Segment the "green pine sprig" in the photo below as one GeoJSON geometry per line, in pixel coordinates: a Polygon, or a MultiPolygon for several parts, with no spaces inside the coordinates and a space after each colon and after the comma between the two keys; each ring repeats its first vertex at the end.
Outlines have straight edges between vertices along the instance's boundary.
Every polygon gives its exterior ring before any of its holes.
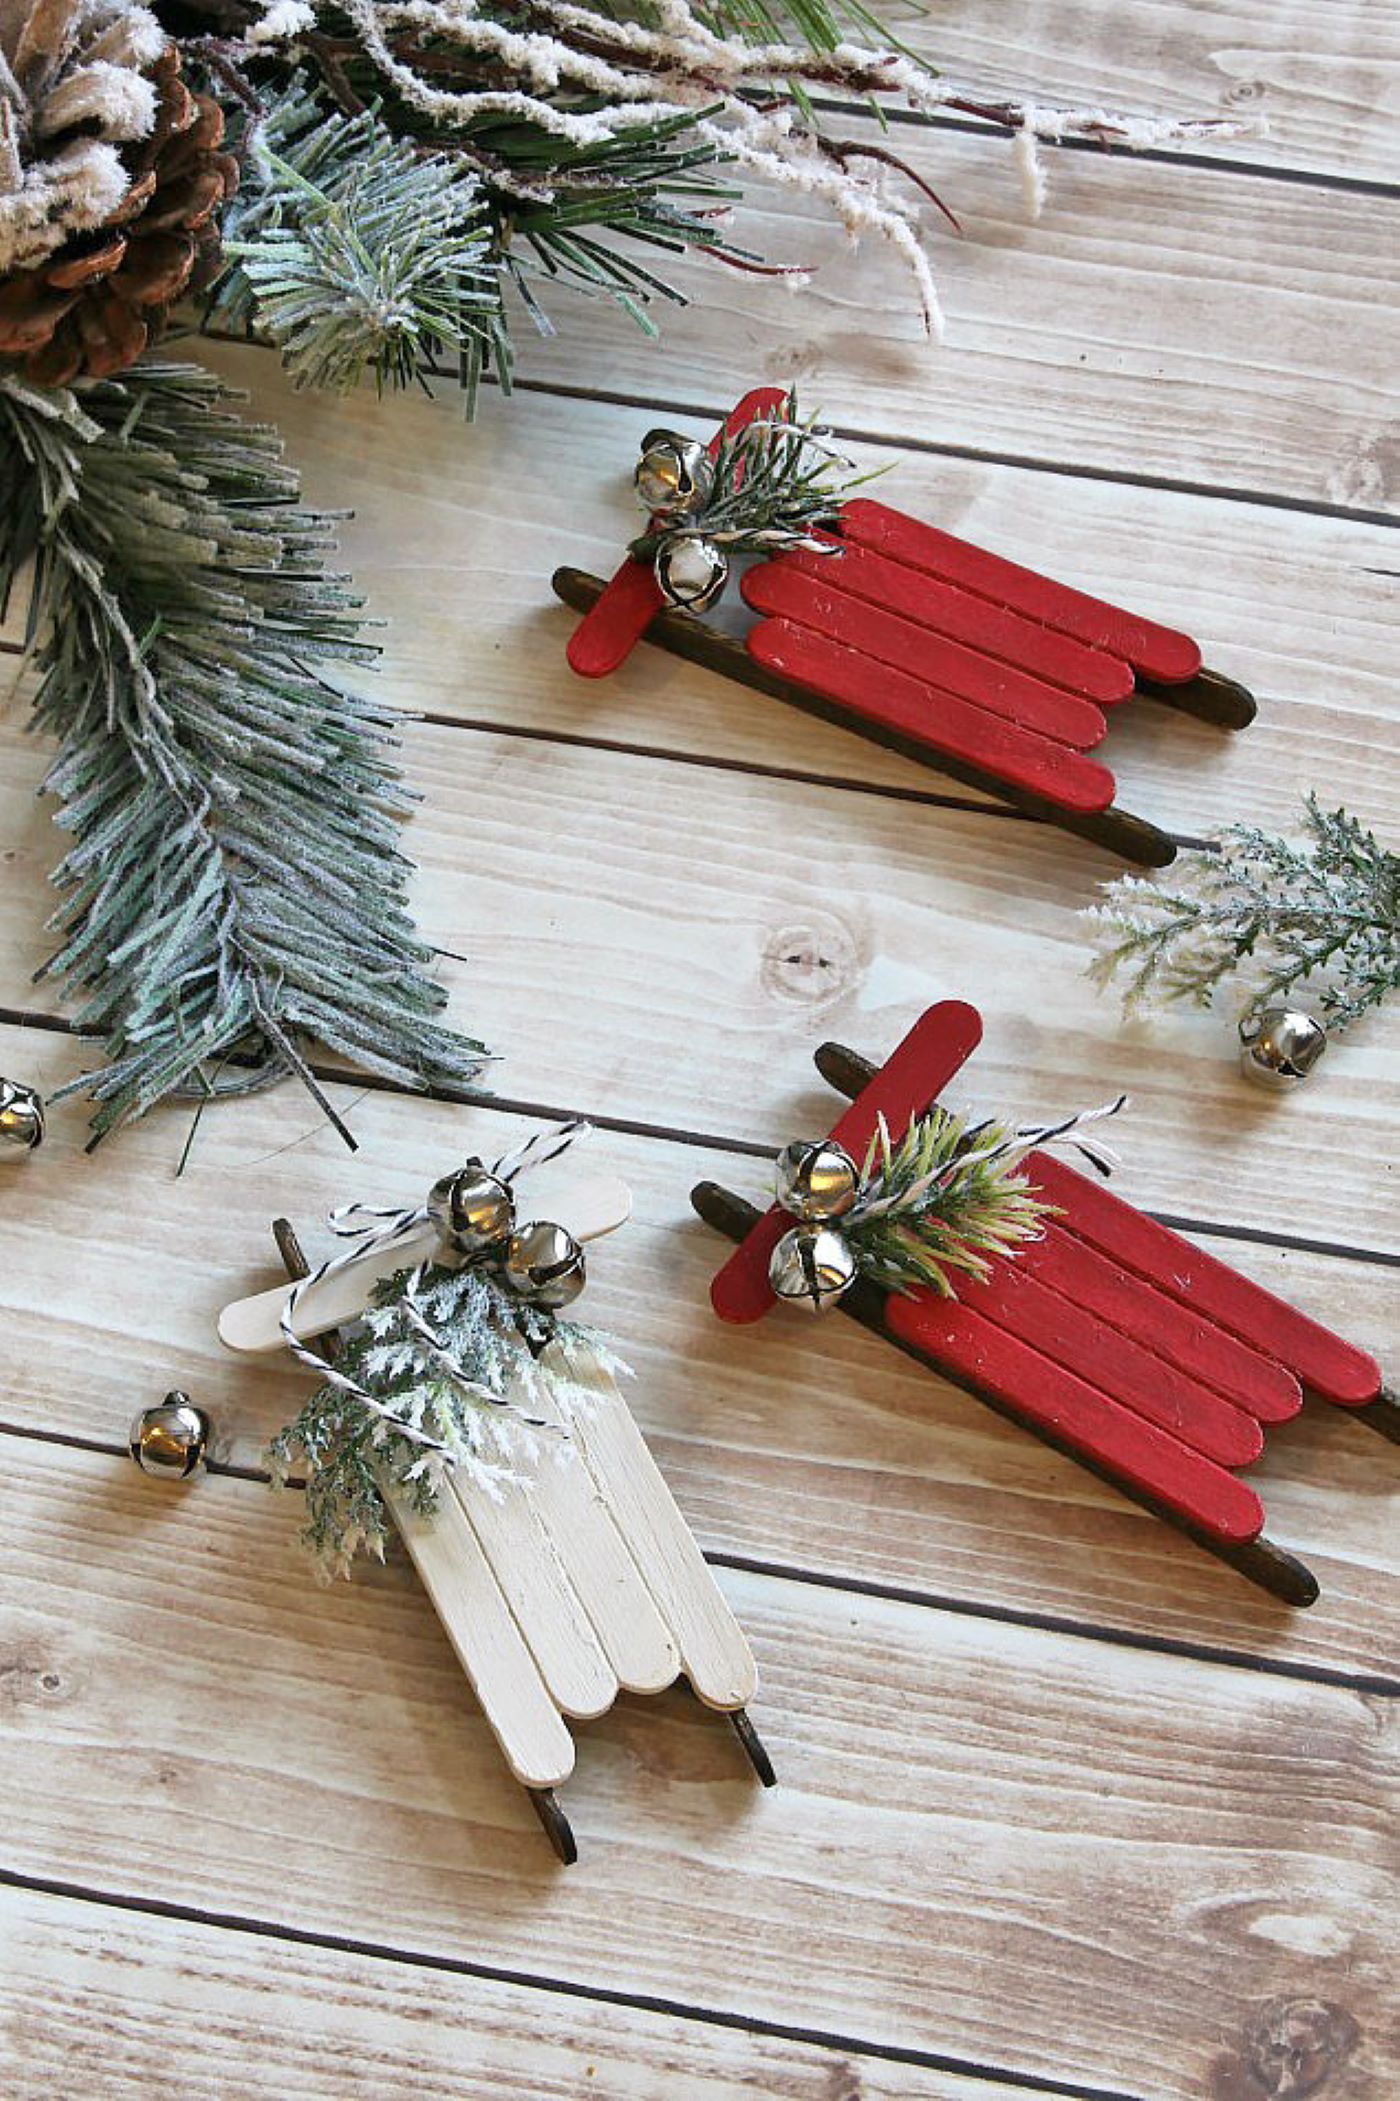
{"type": "Polygon", "coordinates": [[[401,828],[412,802],[392,761],[395,716],[333,684],[321,668],[374,658],[346,581],[329,569],[333,520],[303,508],[274,431],[240,421],[220,380],[200,368],[145,359],[119,380],[48,394],[0,376],[0,585],[30,558],[37,563],[37,725],[59,748],[46,783],[73,843],[56,872],[58,949],[45,972],[65,980],[79,1029],[103,1038],[110,1064],[73,1085],[95,1098],[94,1141],[167,1097],[235,1094],[295,1071],[318,1093],[306,1059],[313,1042],[403,1086],[464,1085],[480,1070],[484,1047],[440,1023],[446,995],[429,973],[434,954],[412,928],[401,828]]]}
{"type": "Polygon", "coordinates": [[[377,1288],[372,1306],[347,1335],[335,1358],[335,1373],[371,1397],[392,1421],[336,1381],[320,1385],[268,1449],[274,1483],[305,1477],[307,1519],[302,1539],[326,1575],[345,1575],[361,1551],[382,1558],[392,1525],[383,1490],[386,1483],[420,1516],[436,1512],[449,1470],[480,1493],[499,1497],[507,1483],[526,1482],[539,1464],[569,1463],[568,1430],[589,1401],[590,1388],[572,1375],[573,1350],[617,1376],[627,1368],[593,1329],[521,1303],[484,1267],[431,1267],[419,1272],[404,1268],[377,1288]],[[425,1344],[421,1322],[426,1319],[440,1347],[425,1344]]]}
{"type": "Polygon", "coordinates": [[[733,556],[828,544],[815,536],[838,526],[842,505],[852,491],[888,470],[880,468],[861,474],[832,445],[813,417],[803,419],[794,389],[779,412],[757,418],[736,432],[725,435],[715,455],[713,489],[702,511],[683,520],[659,523],[632,542],[629,551],[640,561],[653,561],[668,540],[679,537],[703,537],[733,556]]]}
{"type": "Polygon", "coordinates": [[[1305,989],[1315,996],[1331,1027],[1341,1030],[1400,988],[1400,858],[1343,808],[1325,811],[1312,793],[1305,799],[1303,844],[1242,824],[1224,832],[1218,849],[1187,852],[1175,863],[1169,883],[1122,876],[1108,886],[1105,903],[1090,910],[1101,945],[1090,974],[1102,985],[1121,975],[1129,1010],[1153,999],[1186,1000],[1206,1007],[1226,980],[1237,978],[1246,1014],[1305,989]]]}
{"type": "Polygon", "coordinates": [[[927,1288],[942,1297],[956,1297],[955,1276],[984,1280],[995,1262],[1038,1235],[1055,1208],[1035,1193],[1020,1167],[1027,1145],[1011,1127],[985,1120],[972,1125],[966,1116],[937,1108],[912,1121],[897,1146],[882,1122],[863,1162],[861,1202],[837,1227],[854,1252],[860,1273],[878,1286],[904,1294],[927,1288]]]}

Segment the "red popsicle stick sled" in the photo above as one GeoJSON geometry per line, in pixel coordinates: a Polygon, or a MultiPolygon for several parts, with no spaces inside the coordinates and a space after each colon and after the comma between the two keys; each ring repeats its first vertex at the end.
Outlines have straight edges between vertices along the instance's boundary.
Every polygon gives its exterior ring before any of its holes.
{"type": "MultiPolygon", "coordinates": [[[[1238,1474],[1261,1454],[1269,1428],[1299,1412],[1306,1394],[1354,1412],[1393,1439],[1400,1438],[1400,1403],[1383,1389],[1379,1366],[1361,1350],[1042,1150],[1024,1162],[1028,1182],[1058,1210],[1039,1239],[996,1261],[985,1281],[962,1283],[954,1300],[930,1291],[886,1292],[863,1278],[839,1301],[841,1310],[1122,1490],[1273,1594],[1296,1606],[1313,1603],[1319,1586],[1302,1562],[1266,1537],[1261,1498],[1238,1474]]],[[[950,1000],[929,1009],[880,1068],[834,1043],[817,1051],[818,1070],[852,1101],[829,1135],[859,1162],[883,1120],[895,1141],[930,1109],[980,1041],[981,1019],[971,1006],[950,1000]]],[[[757,1322],[776,1304],[768,1263],[793,1217],[778,1206],[763,1214],[711,1182],[691,1192],[699,1214],[739,1244],[713,1280],[711,1299],[720,1318],[739,1325],[757,1322]]],[[[1172,661],[1155,641],[1156,662],[1172,661]]]]}
{"type": "MultiPolygon", "coordinates": [[[[1202,666],[1200,647],[1190,636],[1050,579],[879,502],[859,497],[842,503],[829,554],[802,548],[757,561],[741,578],[742,598],[758,617],[742,639],[666,605],[650,566],[630,556],[609,584],[570,568],[555,572],[555,593],[584,615],[567,648],[573,670],[597,678],[617,669],[640,638],[838,724],[1144,865],[1165,866],[1177,851],[1171,835],[1117,805],[1115,776],[1101,758],[1088,759],[1108,731],[1107,711],[1144,695],[1232,729],[1252,721],[1256,704],[1244,686],[1202,666]]],[[[788,397],[776,388],[746,395],[726,423],[728,434],[784,412],[788,397]]]]}

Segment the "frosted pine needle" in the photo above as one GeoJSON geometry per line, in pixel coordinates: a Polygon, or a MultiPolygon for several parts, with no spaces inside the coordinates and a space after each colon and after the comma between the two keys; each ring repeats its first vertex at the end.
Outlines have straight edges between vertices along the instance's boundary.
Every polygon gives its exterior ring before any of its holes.
{"type": "Polygon", "coordinates": [[[1305,803],[1303,844],[1242,824],[1225,831],[1218,849],[1184,853],[1163,882],[1125,875],[1107,886],[1106,901],[1086,914],[1094,922],[1099,950],[1090,973],[1100,985],[1121,978],[1128,1010],[1155,1000],[1186,1000],[1207,1007],[1227,980],[1235,979],[1242,1014],[1253,1012],[1302,988],[1314,995],[1333,1029],[1343,1029],[1400,987],[1400,858],[1343,808],[1325,812],[1311,794],[1305,803]]]}

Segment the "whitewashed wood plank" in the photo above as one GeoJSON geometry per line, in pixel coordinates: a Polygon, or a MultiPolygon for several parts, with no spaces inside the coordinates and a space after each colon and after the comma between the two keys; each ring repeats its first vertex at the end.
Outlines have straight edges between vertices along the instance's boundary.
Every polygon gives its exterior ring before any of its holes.
{"type": "MultiPolygon", "coordinates": [[[[413,776],[427,800],[412,829],[421,924],[428,938],[467,962],[443,961],[454,1017],[505,1053],[491,1082],[515,1100],[776,1146],[799,1132],[814,1085],[810,1052],[827,1035],[872,1052],[899,1039],[920,1010],[940,996],[968,997],[983,1008],[987,1031],[965,1090],[1005,1114],[1049,1116],[1131,1091],[1122,1190],[1136,1202],[1250,1228],[1276,1226],[1285,1189],[1290,1232],[1396,1251],[1395,1209],[1378,1165],[1396,1153],[1400,1100],[1389,1086],[1393,1015],[1370,1015],[1349,1032],[1307,1093],[1283,1099],[1246,1087],[1234,1062],[1230,1014],[1179,1009],[1123,1027],[1116,1001],[1085,982],[1089,932],[1075,913],[1098,899],[1104,857],[1046,827],[866,798],[803,783],[773,784],[741,775],[425,727],[412,738],[413,776]],[[475,842],[469,870],[459,848],[466,834],[475,842]],[[1324,1143],[1330,1171],[1315,1170],[1324,1143]]],[[[29,990],[29,964],[42,956],[41,894],[19,879],[0,895],[0,1004],[57,1004],[53,986],[29,990]]],[[[21,809],[26,750],[0,782],[0,831],[21,809]]],[[[334,1201],[420,1196],[411,1185],[362,1190],[347,1161],[334,1201]]]]}
{"type": "Polygon", "coordinates": [[[610,1374],[587,1346],[579,1343],[565,1351],[572,1373],[590,1387],[590,1405],[579,1412],[574,1437],[674,1641],[693,1690],[704,1703],[729,1711],[746,1706],[756,1695],[759,1680],[751,1649],[610,1374]]]}
{"type": "Polygon", "coordinates": [[[318,1946],[0,1886],[0,2020],[9,2101],[241,2101],[382,2101],[386,2092],[426,2101],[656,2101],[661,2078],[668,2101],[954,2101],[1015,2101],[1021,2090],[990,2076],[965,2077],[626,2006],[318,1946]]]}
{"type": "Polygon", "coordinates": [[[1398,2072],[1388,2020],[1395,1952],[1393,1712],[1351,1692],[747,1575],[723,1578],[759,1641],[767,1686],[759,1717],[789,1784],[765,1795],[745,1775],[727,1731],[686,1698],[619,1705],[593,1728],[568,1800],[589,1851],[579,1874],[561,1877],[471,1706],[428,1605],[401,1566],[309,1601],[284,1514],[254,1484],[218,1478],[171,1496],[118,1460],[6,1439],[7,1523],[0,1545],[0,1650],[6,1659],[7,1860],[16,1871],[352,1938],[374,1935],[406,1950],[715,2010],[1093,2089],[1184,2096],[1209,2090],[1214,2063],[1280,2001],[1326,2002],[1347,2016],[1352,2083],[1386,2094],[1398,2072]],[[198,1830],[199,1843],[171,1846],[171,1823],[198,1830]],[[172,1567],[199,1571],[198,1586],[170,1581],[172,1567]]]}
{"type": "Polygon", "coordinates": [[[528,1788],[549,1788],[561,1784],[573,1770],[574,1743],[470,1522],[447,1522],[415,1512],[405,1496],[383,1483],[384,1497],[415,1567],[512,1773],[528,1788]]]}
{"type": "Polygon", "coordinates": [[[1034,100],[1160,114],[1263,119],[1266,130],[1191,149],[1265,168],[1306,169],[1389,185],[1395,176],[1394,111],[1400,44],[1395,15],[1383,0],[1138,0],[1128,9],[1111,0],[1006,0],[991,13],[977,0],[946,0],[933,10],[901,10],[893,17],[905,42],[958,79],[1032,94],[1034,100]]]}
{"type": "MultiPolygon", "coordinates": [[[[470,1526],[551,1697],[566,1716],[590,1720],[607,1711],[619,1691],[617,1677],[535,1503],[532,1486],[503,1484],[500,1503],[454,1476],[449,1492],[453,1514],[470,1526]]],[[[541,1467],[553,1472],[555,1462],[546,1459],[541,1467]]]]}
{"type": "MultiPolygon", "coordinates": [[[[637,1190],[637,1217],[595,1263],[582,1311],[615,1338],[638,1374],[628,1398],[704,1547],[960,1601],[1393,1680],[1400,1641],[1400,1468],[1371,1432],[1320,1407],[1285,1429],[1256,1473],[1275,1535],[1317,1569],[1324,1595],[1313,1611],[1285,1615],[1212,1560],[1072,1465],[844,1320],[768,1322],[749,1332],[725,1328],[709,1311],[707,1285],[727,1247],[689,1214],[691,1182],[709,1176],[755,1198],[764,1192],[762,1164],[695,1147],[600,1132],[595,1138],[637,1190]]],[[[220,1453],[247,1467],[305,1398],[306,1378],[275,1360],[233,1359],[216,1344],[214,1318],[229,1289],[259,1284],[277,1268],[268,1222],[276,1213],[313,1218],[355,1189],[392,1197],[428,1184],[442,1159],[515,1142],[521,1122],[492,1112],[336,1090],[362,1141],[357,1165],[294,1088],[205,1118],[186,1174],[173,1179],[184,1119],[156,1117],[92,1160],[82,1157],[83,1125],[75,1110],[55,1110],[46,1147],[3,1179],[0,1204],[13,1220],[0,1277],[7,1371],[0,1416],[30,1430],[68,1429],[120,1449],[135,1405],[179,1382],[214,1413],[220,1453]],[[73,1280],[81,1235],[81,1293],[73,1280]]],[[[1216,1239],[1202,1243],[1396,1367],[1400,1357],[1391,1270],[1287,1248],[1216,1239]]],[[[0,1066],[52,1087],[73,1068],[75,1047],[60,1037],[1,1029],[0,1066]]],[[[775,1077],[772,1102],[794,1131],[825,1128],[833,1096],[816,1084],[786,1092],[775,1077]]],[[[1342,1143],[1334,1171],[1357,1164],[1342,1143]]]]}

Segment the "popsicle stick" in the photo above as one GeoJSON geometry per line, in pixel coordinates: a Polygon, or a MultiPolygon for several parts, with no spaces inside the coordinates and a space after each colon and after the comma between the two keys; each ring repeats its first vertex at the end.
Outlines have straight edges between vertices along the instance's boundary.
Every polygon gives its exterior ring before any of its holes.
{"type": "MultiPolygon", "coordinates": [[[[1303,1608],[1315,1602],[1320,1588],[1310,1570],[1296,1557],[1261,1534],[1246,1542],[1231,1542],[1201,1528],[1154,1495],[1119,1476],[1104,1461],[1072,1446],[1049,1422],[1030,1419],[968,1374],[956,1373],[886,1326],[884,1293],[860,1283],[841,1300],[839,1310],[916,1361],[954,1383],[1055,1450],[1068,1457],[1182,1533],[1263,1590],[1293,1606],[1303,1608]]],[[[692,1203],[699,1216],[729,1238],[743,1243],[761,1216],[754,1207],[714,1183],[704,1182],[691,1189],[692,1203]]]]}
{"type": "Polygon", "coordinates": [[[1145,1421],[1153,1423],[1208,1460],[1232,1470],[1252,1463],[1264,1451],[1263,1431],[1258,1421],[1188,1373],[1171,1366],[1076,1301],[1044,1285],[1024,1267],[1019,1257],[998,1263],[985,1281],[961,1281],[957,1292],[960,1303],[1145,1421]]]}
{"type": "Polygon", "coordinates": [[[1288,1420],[1302,1409],[1302,1389],[1296,1377],[1275,1359],[1242,1342],[1190,1307],[1170,1297],[1051,1221],[1040,1239],[1017,1250],[1016,1266],[1094,1314],[1101,1322],[1147,1347],[1169,1365],[1212,1388],[1265,1425],[1288,1420]]]}
{"type": "Polygon", "coordinates": [[[727,1711],[745,1707],[757,1689],[757,1669],[748,1644],[625,1403],[606,1369],[582,1346],[570,1346],[569,1355],[577,1374],[593,1388],[593,1404],[579,1415],[574,1435],[599,1489],[615,1516],[660,1614],[672,1634],[692,1689],[705,1704],[727,1711]]]}
{"type": "Polygon", "coordinates": [[[1051,1360],[1026,1339],[993,1323],[966,1303],[921,1294],[887,1296],[884,1309],[886,1331],[961,1378],[994,1395],[1022,1420],[1045,1424],[1073,1452],[1086,1455],[1193,1524],[1228,1543],[1243,1543],[1263,1529],[1264,1511],[1258,1496],[1232,1473],[1051,1360]]]}
{"type": "Polygon", "coordinates": [[[1144,697],[1218,726],[1235,730],[1247,727],[1257,716],[1257,703],[1252,693],[1240,682],[1204,667],[1194,678],[1174,685],[1162,685],[1141,676],[1137,680],[1138,691],[1144,697]]]}
{"type": "Polygon", "coordinates": [[[1064,634],[1127,660],[1138,672],[1168,686],[1196,677],[1202,667],[1199,647],[1189,636],[1085,594],[919,521],[874,500],[856,498],[842,508],[842,535],[856,544],[872,547],[931,575],[973,591],[997,606],[1009,607],[1064,634]]]}
{"type": "Polygon", "coordinates": [[[499,1502],[450,1476],[440,1501],[437,1522],[465,1522],[472,1529],[552,1700],[566,1717],[593,1719],[610,1709],[620,1685],[591,1621],[534,1504],[534,1475],[583,1469],[581,1460],[571,1451],[556,1458],[546,1455],[532,1471],[531,1486],[503,1484],[499,1502]]]}
{"type": "Polygon", "coordinates": [[[859,720],[894,729],[902,737],[985,770],[999,780],[1081,816],[1099,815],[1111,806],[1116,786],[1109,769],[1062,744],[878,661],[856,649],[787,620],[761,620],[746,637],[748,650],[765,668],[842,706],[859,720]]]}
{"type": "MultiPolygon", "coordinates": [[[[981,1042],[982,1026],[978,1011],[964,1002],[944,1001],[927,1010],[881,1068],[870,1068],[868,1082],[829,1134],[861,1163],[883,1116],[892,1133],[904,1130],[912,1119],[927,1110],[981,1042]]],[[[769,1261],[779,1240],[792,1223],[790,1215],[776,1204],[758,1219],[735,1254],[720,1270],[711,1285],[711,1301],[720,1318],[739,1325],[757,1321],[776,1303],[768,1278],[769,1261]]]]}
{"type": "MultiPolygon", "coordinates": [[[[652,566],[628,556],[574,631],[566,651],[569,666],[580,675],[593,678],[605,676],[619,668],[666,602],[657,583],[652,566]]],[[[724,436],[736,434],[760,416],[780,412],[788,397],[782,388],[758,388],[744,396],[707,447],[713,458],[724,436]]]]}
{"type": "MultiPolygon", "coordinates": [[[[1165,867],[1174,860],[1178,848],[1168,833],[1119,807],[1091,816],[1074,815],[1060,805],[1003,781],[984,767],[962,761],[948,753],[934,753],[924,740],[905,736],[889,726],[854,719],[847,709],[759,665],[741,642],[691,615],[668,610],[649,623],[644,640],[680,659],[699,665],[813,716],[866,737],[952,779],[1009,804],[1036,820],[1052,824],[1141,867],[1165,867]]],[[[582,613],[595,604],[605,587],[600,580],[574,568],[562,567],[553,572],[552,587],[563,603],[582,613]]]]}
{"type": "Polygon", "coordinates": [[[847,593],[1065,689],[1105,707],[1126,701],[1134,691],[1134,673],[1125,659],[1098,650],[957,585],[943,581],[843,536],[828,535],[835,554],[795,550],[781,557],[784,566],[838,586],[847,593]]]}
{"type": "Polygon", "coordinates": [[[533,1506],[578,1596],[621,1687],[634,1693],[656,1693],[672,1683],[681,1671],[681,1656],[601,1493],[586,1463],[541,1466],[533,1485],[533,1506]]]}
{"type": "Polygon", "coordinates": [[[407,1498],[385,1479],[380,1480],[382,1494],[441,1622],[514,1776],[530,1789],[560,1785],[574,1769],[574,1743],[471,1524],[456,1499],[444,1496],[431,1517],[416,1512],[407,1498]]]}
{"type": "MultiPolygon", "coordinates": [[[[518,1194],[521,1222],[542,1218],[557,1222],[584,1244],[619,1228],[631,1214],[630,1188],[615,1175],[587,1171],[561,1162],[542,1165],[521,1182],[518,1194]]],[[[308,1341],[349,1323],[367,1309],[375,1286],[401,1270],[433,1257],[438,1245],[436,1230],[427,1223],[413,1233],[360,1259],[309,1287],[298,1305],[293,1328],[299,1339],[308,1341]]],[[[241,1353],[266,1353],[285,1346],[280,1324],[290,1293],[285,1284],[230,1304],[219,1314],[218,1333],[225,1346],[241,1353]]]]}
{"type": "Polygon", "coordinates": [[[781,558],[754,566],[740,581],[743,599],[755,612],[783,617],[840,642],[888,666],[1072,748],[1088,751],[1107,734],[1107,718],[1096,704],[910,620],[848,594],[841,587],[841,557],[813,575],[781,558]]]}
{"type": "Polygon", "coordinates": [[[1373,1358],[1047,1153],[1035,1153],[1027,1161],[1028,1172],[1047,1197],[1064,1209],[1063,1227],[1252,1346],[1276,1358],[1296,1374],[1303,1387],[1343,1407],[1358,1408],[1375,1400],[1381,1391],[1381,1371],[1373,1358]]]}

